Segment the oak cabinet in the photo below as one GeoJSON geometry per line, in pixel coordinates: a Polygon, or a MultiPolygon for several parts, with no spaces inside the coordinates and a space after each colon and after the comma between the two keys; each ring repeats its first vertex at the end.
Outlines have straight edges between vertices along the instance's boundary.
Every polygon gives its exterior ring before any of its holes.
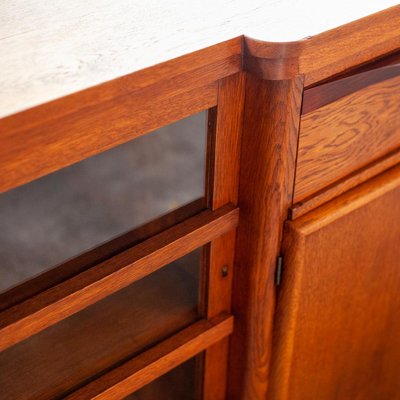
{"type": "Polygon", "coordinates": [[[277,305],[275,314],[269,392],[272,400],[295,399],[398,399],[400,388],[400,374],[398,368],[400,360],[400,225],[400,141],[399,52],[331,77],[327,82],[304,90],[300,122],[293,201],[284,229],[282,245],[283,272],[279,266],[280,285],[277,291],[277,305]]]}
{"type": "Polygon", "coordinates": [[[273,397],[278,399],[397,399],[400,389],[400,372],[398,368],[400,357],[400,192],[400,168],[397,167],[339,197],[327,204],[287,224],[285,230],[283,251],[285,262],[284,278],[279,296],[276,326],[273,397]]]}
{"type": "Polygon", "coordinates": [[[131,73],[81,90],[36,106],[22,104],[19,113],[0,117],[0,369],[0,400],[96,399],[191,400],[393,399],[399,397],[400,331],[400,95],[400,5],[382,12],[299,41],[273,42],[240,36],[131,73]]]}

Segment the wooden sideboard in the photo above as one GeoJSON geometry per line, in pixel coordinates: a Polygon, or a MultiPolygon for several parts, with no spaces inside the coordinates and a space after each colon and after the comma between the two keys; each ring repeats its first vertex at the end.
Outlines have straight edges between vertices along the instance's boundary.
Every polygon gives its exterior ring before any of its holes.
{"type": "MultiPolygon", "coordinates": [[[[400,6],[394,7],[302,40],[287,42],[272,42],[239,36],[173,59],[0,118],[0,198],[26,189],[27,204],[34,199],[29,188],[51,176],[50,189],[62,181],[59,190],[74,191],[74,184],[61,173],[95,159],[92,170],[99,170],[103,155],[151,136],[168,136],[164,128],[177,129],[176,122],[205,111],[204,142],[205,161],[200,174],[204,179],[201,197],[180,202],[171,197],[166,213],[159,211],[136,226],[127,211],[124,215],[130,230],[95,246],[35,276],[23,279],[0,293],[0,398],[9,399],[238,399],[394,399],[400,397],[400,323],[398,317],[400,294],[400,6]]],[[[165,141],[149,163],[130,164],[131,175],[154,164],[166,169],[160,157],[165,141]]],[[[119,185],[115,193],[108,187],[117,177],[105,173],[99,181],[115,200],[106,204],[104,210],[117,204],[119,185]]],[[[153,204],[138,182],[136,189],[139,202],[153,204]]],[[[19,205],[16,196],[10,198],[10,212],[19,205]]],[[[183,129],[185,140],[189,141],[190,122],[183,129]]],[[[7,260],[1,259],[0,274],[7,269],[7,260]]],[[[187,164],[177,164],[174,173],[185,170],[187,164]]],[[[37,202],[46,202],[51,190],[37,202]]],[[[80,210],[71,195],[71,207],[80,210]]],[[[124,157],[121,153],[115,153],[115,161],[124,157]]]]}

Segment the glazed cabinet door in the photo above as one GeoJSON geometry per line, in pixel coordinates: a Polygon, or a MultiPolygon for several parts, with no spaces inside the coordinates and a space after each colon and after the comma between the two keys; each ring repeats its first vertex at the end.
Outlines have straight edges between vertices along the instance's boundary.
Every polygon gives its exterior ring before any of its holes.
{"type": "Polygon", "coordinates": [[[343,195],[327,204],[293,221],[287,222],[284,241],[284,272],[279,294],[274,341],[274,349],[270,399],[317,399],[321,400],[340,399],[400,399],[400,167],[397,167],[343,195]]]}
{"type": "MultiPolygon", "coordinates": [[[[0,175],[0,216],[0,399],[31,400],[41,399],[102,400],[225,400],[227,390],[229,342],[234,327],[231,302],[236,234],[239,218],[237,203],[240,153],[240,134],[244,78],[241,73],[211,83],[203,102],[193,106],[194,96],[186,98],[179,91],[179,104],[174,106],[170,93],[164,94],[166,106],[160,110],[159,99],[148,106],[145,101],[130,100],[144,108],[148,124],[143,121],[136,109],[126,105],[122,106],[131,117],[124,128],[121,124],[109,125],[119,139],[102,146],[99,142],[107,135],[106,127],[88,132],[94,136],[81,145],[87,150],[79,151],[71,138],[85,130],[76,128],[87,122],[84,116],[75,116],[78,126],[64,120],[69,139],[47,134],[55,125],[42,131],[41,140],[48,140],[48,146],[58,150],[51,153],[42,142],[40,166],[27,175],[19,163],[13,179],[1,180],[5,173],[0,175]],[[191,114],[179,119],[174,109],[191,114]],[[55,144],[54,137],[65,140],[55,144]],[[63,161],[58,151],[67,156],[63,161]],[[69,157],[73,152],[78,158],[69,157]]],[[[20,151],[32,156],[35,147],[20,140],[20,151]]],[[[122,119],[114,105],[108,112],[107,120],[122,119]]],[[[0,163],[12,162],[9,158],[0,156],[0,163]]],[[[92,109],[94,120],[102,117],[92,109]]]]}

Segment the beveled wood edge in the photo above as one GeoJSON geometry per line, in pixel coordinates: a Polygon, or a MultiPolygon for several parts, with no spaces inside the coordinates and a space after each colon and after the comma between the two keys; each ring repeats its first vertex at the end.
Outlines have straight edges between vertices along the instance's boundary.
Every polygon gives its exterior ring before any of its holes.
{"type": "Polygon", "coordinates": [[[1,144],[0,149],[0,193],[7,191],[58,170],[122,144],[184,118],[217,105],[218,80],[236,73],[241,70],[241,58],[242,38],[238,37],[233,39],[99,85],[13,115],[0,119],[1,144]]]}
{"type": "Polygon", "coordinates": [[[75,113],[69,114],[50,122],[23,130],[6,130],[2,131],[0,151],[0,193],[7,191],[22,185],[122,144],[128,142],[162,127],[205,110],[217,104],[217,81],[207,85],[188,90],[171,89],[170,91],[161,93],[157,92],[135,96],[126,96],[90,107],[85,108],[75,113]]]}
{"type": "MultiPolygon", "coordinates": [[[[0,119],[3,129],[14,129],[23,126],[28,128],[41,123],[79,110],[86,107],[127,95],[140,97],[142,91],[183,74],[188,74],[186,88],[194,87],[190,77],[207,69],[207,66],[215,69],[215,76],[211,75],[203,81],[204,85],[244,70],[259,75],[265,73],[264,79],[289,79],[298,74],[305,74],[305,88],[322,79],[325,74],[320,71],[318,79],[309,75],[316,73],[311,62],[317,56],[321,46],[325,46],[324,51],[329,54],[340,51],[342,58],[352,56],[351,69],[355,66],[383,56],[398,49],[400,10],[400,4],[387,9],[311,37],[307,37],[302,40],[289,42],[270,42],[260,40],[243,35],[197,51],[86,89],[61,98],[0,119]],[[370,48],[368,29],[372,26],[379,26],[381,36],[376,39],[381,47],[373,46],[373,57],[360,54],[360,47],[347,49],[343,49],[343,43],[356,37],[362,49],[370,48]],[[249,66],[262,60],[270,63],[271,72],[249,66]],[[229,62],[231,67],[224,70],[222,62],[229,62]]],[[[335,73],[341,73],[347,69],[337,65],[335,73]]],[[[336,57],[336,65],[340,60],[336,57]]]]}
{"type": "Polygon", "coordinates": [[[398,63],[385,65],[380,66],[381,62],[373,63],[371,67],[376,64],[376,69],[368,68],[368,70],[360,70],[360,68],[353,70],[351,75],[347,74],[342,77],[338,77],[331,81],[310,88],[304,91],[302,109],[302,115],[304,115],[353,93],[361,90],[369,86],[397,77],[400,73],[400,59],[397,59],[398,63]]]}
{"type": "Polygon", "coordinates": [[[206,209],[204,197],[195,200],[138,227],[93,248],[77,256],[51,268],[36,276],[11,288],[0,294],[0,312],[21,302],[74,276],[100,263],[165,230],[206,209]]]}
{"type": "Polygon", "coordinates": [[[182,91],[197,87],[200,80],[202,87],[221,78],[239,72],[241,65],[241,60],[237,57],[241,55],[242,37],[237,37],[226,41],[138,71],[63,97],[0,119],[2,126],[7,129],[17,129],[22,125],[28,128],[63,116],[97,104],[116,99],[127,95],[141,97],[144,92],[156,88],[161,92],[165,92],[169,88],[178,86],[182,91]],[[177,82],[178,77],[184,77],[186,82],[177,82]],[[193,83],[193,76],[198,76],[193,83]]]}
{"type": "Polygon", "coordinates": [[[146,385],[169,371],[215,344],[232,333],[234,317],[228,314],[222,314],[209,320],[200,320],[181,331],[107,373],[64,398],[68,400],[87,400],[91,399],[102,400],[111,399],[115,400],[122,399],[146,385]]]}
{"type": "Polygon", "coordinates": [[[266,80],[281,80],[290,79],[297,75],[304,75],[304,86],[307,87],[325,79],[353,68],[358,65],[386,55],[398,49],[400,37],[400,4],[382,11],[322,33],[302,40],[290,42],[267,42],[248,37],[244,37],[244,69],[266,80]],[[379,29],[379,33],[370,33],[373,27],[379,29]]]}
{"type": "Polygon", "coordinates": [[[337,197],[296,219],[287,222],[287,225],[297,232],[298,235],[305,236],[320,229],[367,204],[395,189],[400,187],[400,166],[399,164],[386,171],[362,183],[337,197]]]}
{"type": "Polygon", "coordinates": [[[361,169],[354,172],[336,182],[335,182],[295,204],[289,209],[288,218],[292,220],[296,219],[308,212],[314,209],[362,183],[393,167],[400,162],[400,149],[397,149],[369,164],[361,169]]]}
{"type": "MultiPolygon", "coordinates": [[[[52,119],[81,109],[95,104],[127,95],[134,96],[139,95],[141,91],[153,85],[158,85],[162,81],[171,80],[185,73],[193,74],[202,73],[207,67],[212,67],[222,75],[219,79],[238,72],[242,69],[240,56],[249,56],[257,58],[276,61],[275,70],[271,71],[271,75],[280,75],[283,69],[281,62],[293,58],[299,60],[298,67],[298,72],[305,75],[305,83],[307,87],[311,84],[309,75],[315,72],[311,61],[318,55],[319,46],[331,46],[324,49],[330,53],[335,52],[340,48],[343,57],[351,55],[354,61],[352,66],[372,59],[357,55],[359,48],[346,49],[342,47],[343,41],[357,35],[357,39],[362,48],[368,48],[368,27],[379,26],[380,37],[376,39],[379,44],[390,42],[387,46],[396,49],[393,39],[398,39],[399,33],[397,28],[399,19],[400,4],[313,36],[296,41],[286,42],[270,42],[259,39],[241,35],[216,44],[108,81],[43,104],[0,118],[0,122],[8,129],[23,125],[27,127],[34,125],[45,119],[52,119]],[[223,70],[221,62],[230,62],[231,70],[223,70]]],[[[389,53],[386,48],[376,49],[375,58],[389,53]]],[[[210,77],[204,84],[212,82],[214,78],[210,77]]],[[[289,67],[285,65],[284,70],[289,71],[289,67]]]]}
{"type": "Polygon", "coordinates": [[[222,235],[227,232],[236,228],[239,217],[239,209],[229,204],[214,211],[206,210],[176,225],[89,269],[0,313],[0,351],[23,340],[64,319],[159,269],[222,235]]]}

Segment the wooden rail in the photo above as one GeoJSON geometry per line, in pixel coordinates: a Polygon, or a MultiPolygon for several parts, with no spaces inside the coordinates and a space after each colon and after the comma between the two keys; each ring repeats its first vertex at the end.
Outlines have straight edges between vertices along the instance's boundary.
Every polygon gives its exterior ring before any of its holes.
{"type": "Polygon", "coordinates": [[[238,223],[238,209],[231,205],[227,205],[215,211],[207,210],[178,224],[111,258],[19,304],[4,311],[0,315],[0,351],[31,336],[140,279],[236,227],[238,223]]]}

